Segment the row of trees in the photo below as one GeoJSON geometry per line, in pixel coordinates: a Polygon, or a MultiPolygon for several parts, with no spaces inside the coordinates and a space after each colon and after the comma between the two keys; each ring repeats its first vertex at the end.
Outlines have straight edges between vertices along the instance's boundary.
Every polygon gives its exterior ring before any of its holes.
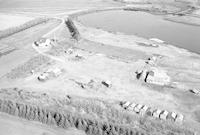
{"type": "Polygon", "coordinates": [[[10,28],[7,29],[1,32],[0,33],[0,39],[7,37],[19,32],[27,29],[42,23],[48,22],[47,21],[50,19],[46,18],[38,18],[33,20],[32,20],[19,26],[14,27],[10,28]]]}
{"type": "Polygon", "coordinates": [[[63,113],[58,112],[49,110],[38,106],[29,105],[20,103],[16,103],[9,100],[1,100],[0,98],[0,111],[3,112],[29,120],[38,121],[45,124],[52,125],[67,129],[67,128],[72,127],[85,131],[88,135],[145,135],[139,131],[135,129],[130,128],[126,126],[116,124],[108,122],[102,121],[100,121],[93,119],[88,118],[73,114],[69,112],[63,113]]]}
{"type": "Polygon", "coordinates": [[[65,23],[67,26],[71,34],[72,38],[76,39],[74,40],[79,40],[80,38],[80,34],[74,23],[71,18],[68,18],[65,22],[65,23]]]}

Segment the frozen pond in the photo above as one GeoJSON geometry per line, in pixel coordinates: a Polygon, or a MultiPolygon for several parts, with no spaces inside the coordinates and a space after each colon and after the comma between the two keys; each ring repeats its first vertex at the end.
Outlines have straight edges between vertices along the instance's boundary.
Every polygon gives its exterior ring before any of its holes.
{"type": "Polygon", "coordinates": [[[200,26],[195,26],[178,23],[173,22],[165,20],[164,20],[162,16],[154,15],[149,13],[137,11],[125,11],[120,10],[116,11],[110,11],[94,13],[81,16],[78,18],[84,25],[103,29],[107,31],[117,32],[121,32],[129,35],[134,34],[142,37],[149,38],[158,38],[176,46],[190,50],[194,52],[200,53],[200,26]]]}

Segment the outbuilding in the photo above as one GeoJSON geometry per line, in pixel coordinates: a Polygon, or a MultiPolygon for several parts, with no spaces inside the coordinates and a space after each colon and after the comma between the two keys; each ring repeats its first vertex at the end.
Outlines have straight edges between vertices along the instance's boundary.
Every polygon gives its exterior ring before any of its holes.
{"type": "Polygon", "coordinates": [[[132,111],[134,111],[134,109],[136,105],[135,103],[131,103],[128,107],[127,110],[132,111]]]}
{"type": "Polygon", "coordinates": [[[49,75],[48,73],[43,73],[39,75],[38,78],[39,81],[46,81],[48,79],[49,75]]]}
{"type": "Polygon", "coordinates": [[[170,83],[170,78],[165,71],[155,68],[151,68],[148,72],[147,70],[145,81],[146,82],[151,84],[162,85],[166,85],[170,83]]]}
{"type": "Polygon", "coordinates": [[[52,39],[44,38],[40,38],[39,40],[34,42],[35,46],[39,47],[43,47],[48,48],[46,47],[51,47],[51,45],[53,41],[52,39]]]}

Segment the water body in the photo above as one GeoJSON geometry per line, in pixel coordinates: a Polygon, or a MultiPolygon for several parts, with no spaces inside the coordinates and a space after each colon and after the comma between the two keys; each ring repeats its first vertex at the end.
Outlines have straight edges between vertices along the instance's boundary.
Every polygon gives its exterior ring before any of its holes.
{"type": "Polygon", "coordinates": [[[135,34],[136,35],[147,38],[158,38],[165,41],[170,44],[175,45],[179,47],[184,48],[197,53],[200,53],[200,26],[195,26],[168,21],[163,19],[163,16],[154,15],[149,13],[138,11],[124,11],[121,10],[117,11],[111,11],[94,13],[81,16],[77,19],[79,20],[85,25],[90,27],[94,27],[103,29],[107,31],[118,32],[120,32],[131,35],[135,34]]]}

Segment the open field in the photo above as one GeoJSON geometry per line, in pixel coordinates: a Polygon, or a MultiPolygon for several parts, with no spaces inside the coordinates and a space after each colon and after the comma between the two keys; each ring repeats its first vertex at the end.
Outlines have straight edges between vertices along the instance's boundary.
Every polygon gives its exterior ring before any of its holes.
{"type": "Polygon", "coordinates": [[[1,135],[83,135],[85,134],[74,129],[64,130],[58,128],[54,128],[43,125],[37,122],[31,122],[27,120],[20,119],[16,117],[11,116],[1,113],[0,116],[0,125],[1,135]]]}
{"type": "Polygon", "coordinates": [[[44,14],[51,14],[67,12],[71,11],[76,10],[95,8],[95,7],[98,8],[111,6],[117,6],[121,5],[120,3],[112,1],[113,0],[94,0],[90,1],[86,0],[59,0],[55,1],[43,0],[44,1],[36,0],[27,1],[25,0],[12,0],[10,1],[0,1],[0,11],[5,12],[12,12],[16,13],[21,12],[27,14],[33,14],[38,13],[39,15],[44,14]]]}
{"type": "Polygon", "coordinates": [[[22,24],[32,19],[31,17],[27,17],[17,16],[4,14],[0,14],[0,21],[1,19],[0,26],[0,31],[7,29],[7,28],[17,26],[22,24]]]}
{"type": "Polygon", "coordinates": [[[23,63],[27,61],[33,57],[37,55],[38,55],[31,46],[34,41],[39,38],[50,29],[51,29],[58,25],[59,23],[59,21],[54,21],[54,20],[52,21],[37,25],[31,28],[15,34],[11,36],[4,38],[0,40],[0,44],[1,46],[6,45],[12,47],[14,47],[16,50],[11,53],[1,56],[0,59],[1,67],[0,72],[0,76],[2,76],[13,69],[14,68],[23,63]],[[13,59],[14,58],[16,59],[13,59]]]}
{"type": "MultiPolygon", "coordinates": [[[[12,34],[5,37],[0,40],[0,51],[5,51],[9,47],[14,50],[0,54],[0,126],[1,134],[56,135],[68,134],[85,135],[83,134],[94,135],[120,135],[124,134],[129,135],[167,135],[171,134],[176,135],[196,135],[200,134],[200,98],[189,90],[195,88],[200,88],[200,56],[187,50],[163,43],[159,43],[134,35],[128,35],[120,33],[109,32],[101,29],[92,28],[85,26],[76,20],[79,15],[105,10],[115,10],[128,7],[121,7],[126,4],[120,2],[108,0],[96,0],[92,1],[84,0],[69,0],[45,1],[33,0],[29,1],[21,0],[12,0],[8,1],[0,0],[0,12],[20,15],[35,18],[40,17],[47,18],[47,21],[18,30],[12,33],[13,28],[10,28],[12,34]],[[165,120],[154,116],[126,110],[120,105],[121,101],[129,101],[134,103],[151,107],[150,109],[156,109],[165,110],[183,115],[184,119],[179,123],[175,119],[165,120]],[[148,83],[137,77],[136,71],[150,68],[155,67],[164,71],[170,78],[170,83],[162,86],[148,83]],[[33,41],[38,41],[41,37],[53,39],[50,45],[42,46],[38,46],[33,41]],[[48,74],[47,79],[39,79],[44,74],[48,74]],[[156,61],[152,64],[150,60],[152,57],[156,57],[156,61]]],[[[135,4],[128,6],[129,10],[141,10],[147,12],[151,12],[165,16],[172,15],[188,7],[188,3],[181,3],[180,5],[171,3],[166,6],[155,4],[135,4]]],[[[191,15],[198,14],[198,10],[182,17],[182,20],[178,19],[175,22],[185,23],[189,23],[187,16],[195,18],[196,22],[191,21],[196,24],[200,23],[198,18],[191,15]]],[[[18,23],[13,23],[3,27],[10,27],[18,23]]]]}

